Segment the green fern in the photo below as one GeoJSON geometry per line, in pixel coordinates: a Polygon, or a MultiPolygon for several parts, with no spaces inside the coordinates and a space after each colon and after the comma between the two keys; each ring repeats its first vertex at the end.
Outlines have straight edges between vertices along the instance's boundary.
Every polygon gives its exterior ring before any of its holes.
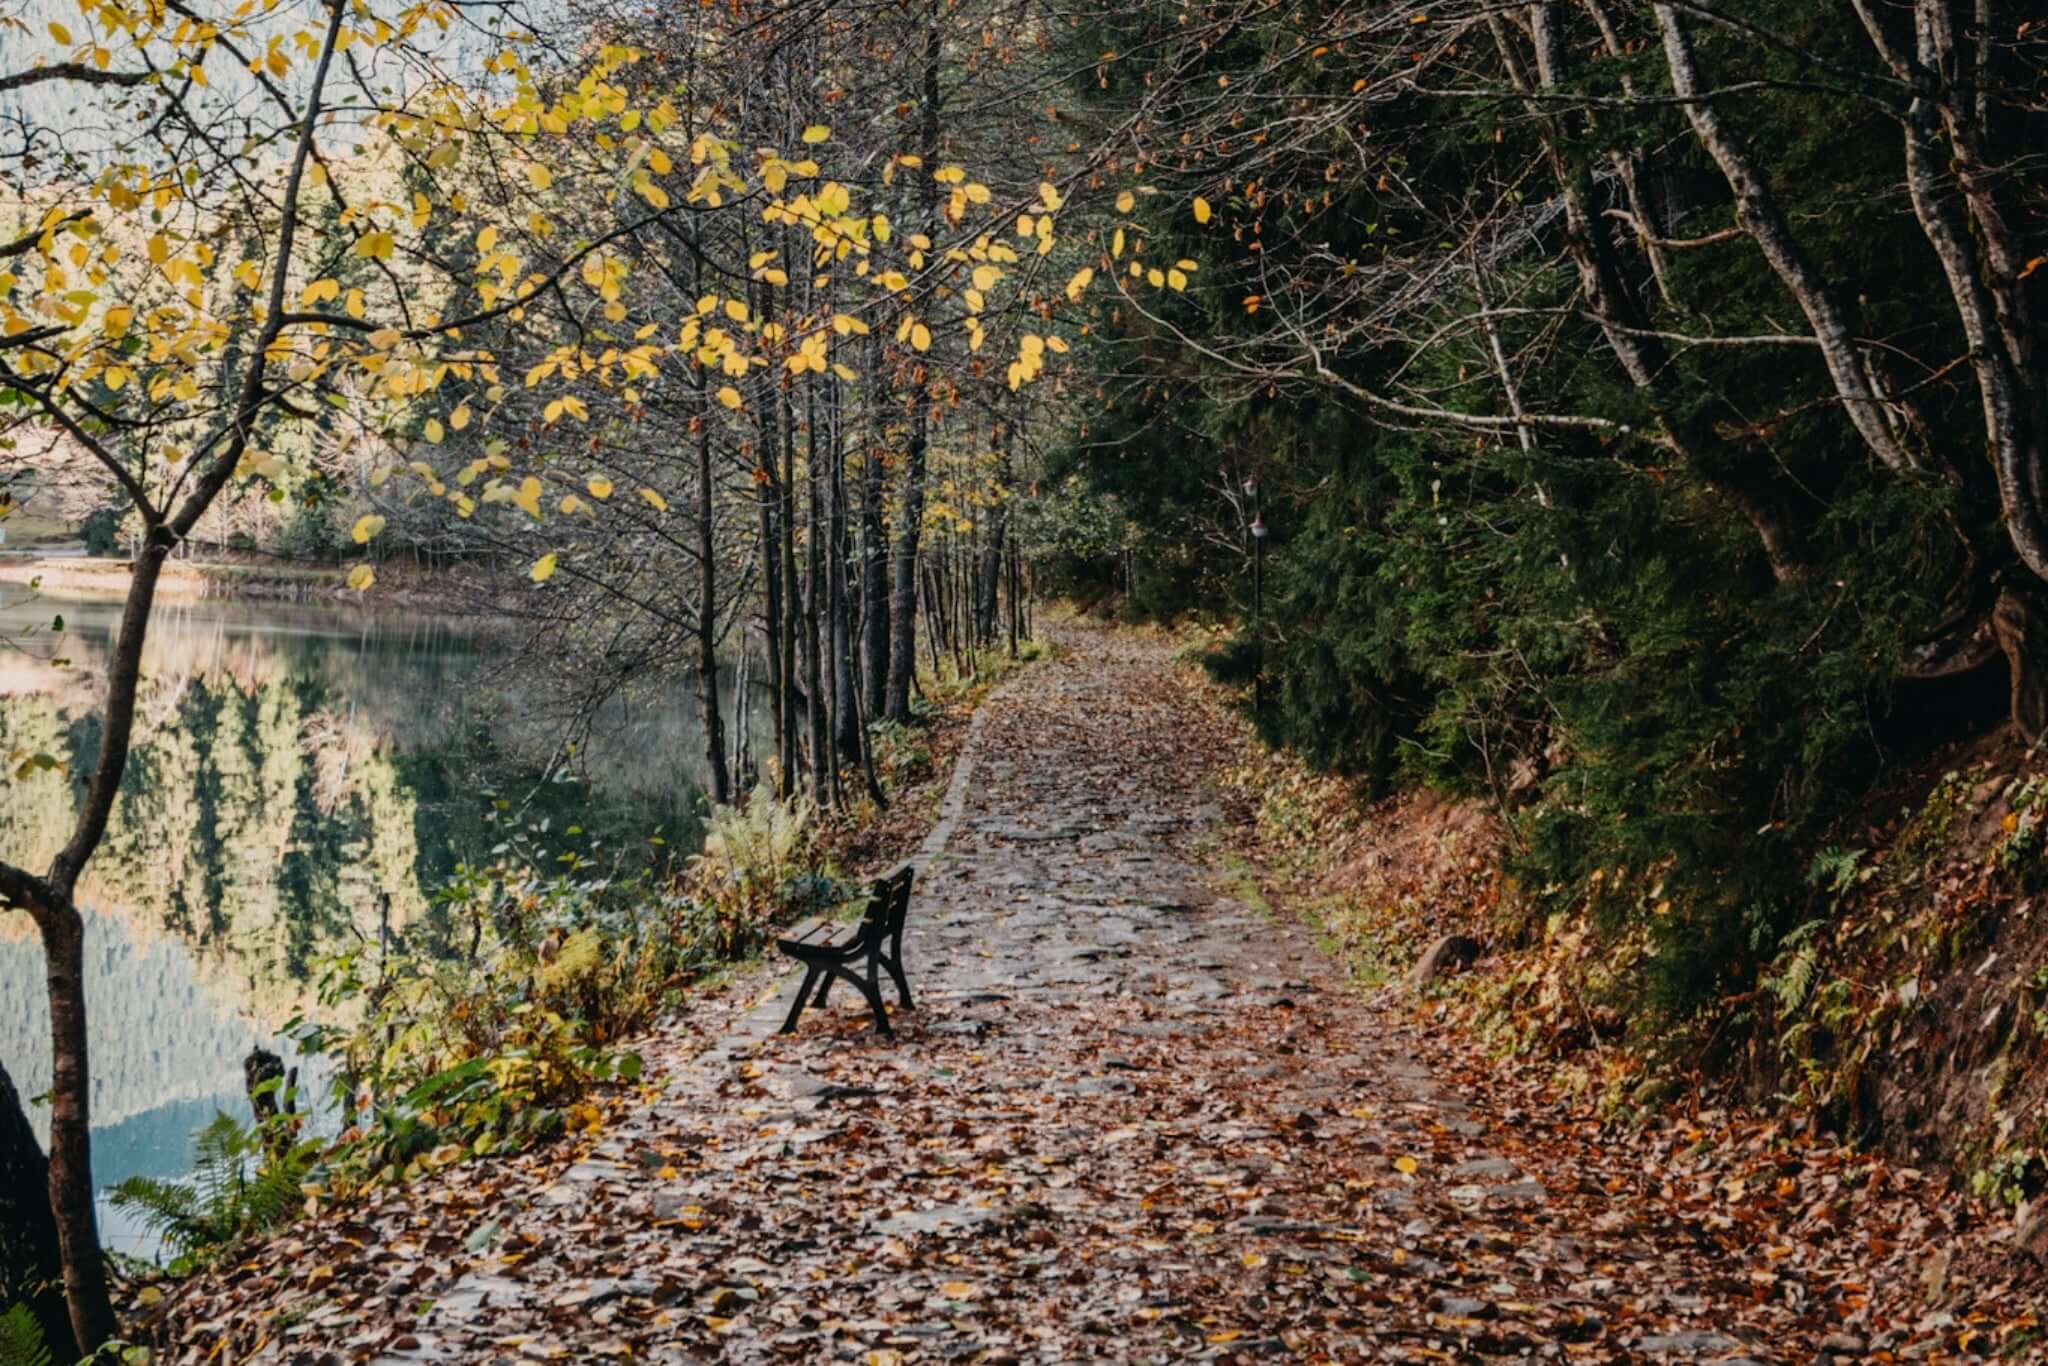
{"type": "Polygon", "coordinates": [[[45,1341],[41,1326],[26,1305],[16,1304],[0,1314],[0,1366],[52,1366],[52,1357],[45,1341]]]}
{"type": "Polygon", "coordinates": [[[287,1148],[273,1154],[261,1129],[246,1127],[224,1113],[220,1113],[195,1136],[194,1173],[188,1181],[167,1181],[138,1175],[113,1186],[109,1196],[114,1207],[133,1214],[173,1252],[195,1261],[244,1237],[287,1222],[304,1201],[299,1187],[310,1163],[311,1144],[287,1148]]]}
{"type": "Polygon", "coordinates": [[[1786,936],[1780,943],[1780,959],[1784,964],[1782,969],[1765,977],[1761,984],[1777,998],[1784,1016],[1793,1016],[1804,1006],[1813,987],[1819,963],[1818,932],[1825,922],[1817,920],[1805,923],[1786,936]]]}

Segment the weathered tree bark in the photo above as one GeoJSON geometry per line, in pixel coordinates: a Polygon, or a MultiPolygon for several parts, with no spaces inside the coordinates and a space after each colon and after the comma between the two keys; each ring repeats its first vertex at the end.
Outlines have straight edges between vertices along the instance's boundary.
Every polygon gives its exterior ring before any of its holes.
{"type": "Polygon", "coordinates": [[[799,790],[804,742],[798,681],[802,667],[798,649],[804,606],[800,590],[796,541],[797,502],[796,497],[795,436],[796,414],[786,379],[774,386],[782,408],[782,436],[779,499],[784,614],[777,628],[785,683],[783,728],[789,744],[783,760],[782,794],[792,796],[799,790]]]}
{"type": "MultiPolygon", "coordinates": [[[[1806,547],[1784,493],[1768,469],[1755,463],[1713,458],[1718,441],[1671,415],[1667,401],[1671,360],[1660,341],[1649,334],[1647,313],[1629,288],[1614,252],[1604,218],[1594,211],[1592,179],[1584,165],[1575,165],[1560,147],[1565,140],[1546,104],[1532,99],[1526,105],[1541,128],[1566,214],[1566,249],[1578,275],[1585,304],[1631,384],[1645,395],[1662,426],[1665,442],[1689,469],[1740,513],[1758,537],[1774,575],[1781,583],[1797,580],[1807,572],[1806,547]]],[[[1537,0],[1528,10],[1536,60],[1534,79],[1525,71],[1498,19],[1490,20],[1493,36],[1512,84],[1526,97],[1535,86],[1552,95],[1564,85],[1566,54],[1559,0],[1537,0]]],[[[1522,416],[1496,342],[1496,355],[1517,417],[1522,416]]]]}
{"type": "Polygon", "coordinates": [[[162,525],[150,528],[132,572],[131,586],[109,661],[106,712],[99,751],[77,826],[45,878],[0,863],[0,902],[28,912],[38,929],[44,950],[53,1065],[47,1190],[62,1266],[62,1279],[73,1340],[87,1352],[115,1336],[116,1327],[97,1230],[90,1146],[90,1068],[87,1009],[84,992],[83,918],[74,898],[79,874],[104,833],[130,747],[146,628],[162,566],[173,544],[172,532],[162,525]]]}
{"type": "Polygon", "coordinates": [[[1848,418],[1873,454],[1889,468],[1903,473],[1914,468],[1916,462],[1892,430],[1866,364],[1857,351],[1844,308],[1835,291],[1800,248],[1745,139],[1718,113],[1699,76],[1691,41],[1677,7],[1668,0],[1659,0],[1651,6],[1660,27],[1673,87],[1699,142],[1720,168],[1735,197],[1735,215],[1806,316],[1848,418]]]}
{"type": "Polygon", "coordinates": [[[36,1140],[11,1077],[0,1064],[0,1305],[22,1303],[33,1313],[54,1361],[71,1362],[80,1357],[66,1309],[58,1234],[50,1206],[48,1161],[36,1140]]]}
{"type": "Polygon", "coordinates": [[[887,675],[891,656],[888,542],[884,510],[887,491],[884,462],[885,431],[878,416],[886,407],[881,387],[883,373],[878,336],[871,341],[868,434],[863,454],[860,554],[861,682],[864,714],[871,719],[884,714],[887,675]]]}
{"type": "MultiPolygon", "coordinates": [[[[779,562],[780,538],[776,524],[779,501],[775,488],[772,447],[761,454],[768,463],[756,466],[756,493],[760,559],[762,572],[764,625],[763,642],[767,655],[774,726],[775,751],[782,770],[781,783],[789,781],[789,744],[785,691],[789,683],[782,670],[781,629],[782,610],[782,575],[779,562]]],[[[772,424],[767,438],[772,441],[772,424]]]]}
{"type": "Polygon", "coordinates": [[[1009,515],[1008,484],[1011,477],[1008,425],[1004,424],[998,431],[994,497],[989,516],[989,530],[982,547],[981,562],[976,585],[976,644],[982,646],[992,644],[996,638],[999,582],[1006,563],[1006,538],[1009,515]]]}
{"type": "Polygon", "coordinates": [[[858,762],[861,754],[861,731],[852,651],[851,600],[848,572],[849,544],[844,433],[841,429],[838,380],[835,376],[827,382],[833,421],[830,463],[830,499],[827,534],[830,553],[828,564],[828,613],[833,673],[834,748],[843,761],[858,762]]]}
{"type": "MultiPolygon", "coordinates": [[[[1909,18],[1910,35],[1894,34],[1867,0],[1855,0],[1855,8],[1881,60],[1913,93],[1901,120],[1906,184],[1913,213],[1943,273],[1966,342],[1977,387],[1986,448],[2010,549],[2037,579],[2048,578],[2048,516],[2044,516],[2044,461],[2048,461],[2048,389],[2037,363],[2033,326],[2020,276],[2024,269],[1985,159],[1984,108],[1975,67],[1966,75],[1957,70],[1956,22],[1948,0],[1916,0],[1909,18]]],[[[2048,728],[2048,635],[2032,588],[2013,584],[2000,593],[1991,611],[1990,632],[2009,664],[2011,719],[2031,741],[2048,728]]]]}
{"type": "MultiPolygon", "coordinates": [[[[910,717],[909,701],[915,674],[919,551],[925,500],[925,469],[933,406],[931,378],[922,362],[912,365],[913,411],[904,472],[900,518],[894,549],[890,652],[884,713],[888,719],[902,723],[910,717]]],[[[936,165],[940,126],[942,38],[939,0],[930,0],[923,59],[923,113],[920,149],[926,166],[936,165]]],[[[937,184],[928,176],[923,179],[926,204],[926,231],[937,238],[937,184]]]]}
{"type": "Polygon", "coordinates": [[[813,798],[821,808],[832,803],[832,780],[837,768],[831,745],[827,709],[830,698],[824,686],[826,671],[822,653],[823,638],[820,616],[825,591],[824,554],[826,550],[822,501],[823,476],[828,463],[822,456],[815,389],[807,387],[805,589],[803,619],[803,636],[807,714],[811,749],[813,798]]]}
{"type": "Polygon", "coordinates": [[[2010,687],[2010,711],[2013,722],[2030,743],[2048,733],[2048,619],[2030,593],[2009,588],[2000,593],[1992,613],[1992,625],[1999,647],[2008,660],[2010,687]]]}
{"type": "MultiPolygon", "coordinates": [[[[700,573],[700,600],[696,623],[698,665],[707,763],[714,803],[727,804],[733,799],[731,777],[726,761],[717,654],[717,606],[718,578],[714,545],[714,490],[712,470],[712,438],[704,394],[708,386],[700,371],[697,410],[693,420],[697,430],[697,485],[696,536],[700,573]]],[[[744,708],[746,699],[742,696],[737,701],[744,708]]]]}

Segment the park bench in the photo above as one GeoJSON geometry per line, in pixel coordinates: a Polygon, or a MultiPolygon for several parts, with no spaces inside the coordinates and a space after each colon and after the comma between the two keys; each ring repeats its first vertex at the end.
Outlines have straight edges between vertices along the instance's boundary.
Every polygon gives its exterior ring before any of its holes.
{"type": "Polygon", "coordinates": [[[914,869],[907,865],[873,883],[861,920],[851,926],[822,921],[791,937],[778,939],[779,950],[805,965],[806,975],[781,1032],[793,1032],[816,987],[815,1005],[824,1006],[835,979],[843,979],[864,995],[872,1011],[878,1034],[892,1034],[880,991],[880,972],[885,969],[894,980],[903,1009],[913,1007],[901,960],[901,940],[910,897],[914,869]]]}

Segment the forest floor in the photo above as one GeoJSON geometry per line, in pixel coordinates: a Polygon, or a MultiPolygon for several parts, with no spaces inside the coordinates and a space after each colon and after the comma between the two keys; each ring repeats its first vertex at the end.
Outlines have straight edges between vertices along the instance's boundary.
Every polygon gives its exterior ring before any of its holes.
{"type": "Polygon", "coordinates": [[[452,1170],[338,1217],[304,1224],[174,1292],[177,1330],[158,1360],[463,1362],[569,1359],[865,1361],[1702,1359],[1722,1361],[1955,1360],[2038,1354],[2037,1289],[1942,1180],[1735,1113],[1681,1115],[1618,1134],[1547,1088],[1539,1070],[1488,1059],[1400,991],[1362,992],[1291,916],[1267,909],[1219,870],[1245,826],[1216,774],[1243,756],[1243,732],[1162,640],[1065,624],[1060,657],[1011,678],[978,711],[917,885],[905,953],[918,1008],[894,1011],[895,1037],[876,1037],[852,992],[776,1034],[795,984],[777,963],[731,983],[646,1043],[649,1078],[577,1138],[519,1159],[452,1170]]]}

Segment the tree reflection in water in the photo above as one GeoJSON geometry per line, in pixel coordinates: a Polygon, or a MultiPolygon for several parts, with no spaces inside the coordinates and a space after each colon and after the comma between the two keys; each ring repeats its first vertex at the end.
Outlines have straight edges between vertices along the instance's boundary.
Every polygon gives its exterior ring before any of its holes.
{"type": "MultiPolygon", "coordinates": [[[[504,837],[486,794],[500,793],[530,819],[629,850],[659,827],[673,849],[694,847],[701,742],[690,697],[599,718],[585,754],[591,785],[548,772],[557,737],[539,689],[523,689],[489,646],[456,626],[426,618],[242,602],[163,606],[151,630],[135,748],[106,839],[80,887],[88,920],[96,1179],[105,1187],[137,1172],[176,1177],[187,1168],[190,1133],[219,1107],[242,1115],[241,1058],[311,1000],[306,979],[322,956],[430,914],[429,892],[461,861],[486,859],[504,837]]],[[[46,752],[87,773],[98,735],[95,688],[116,609],[111,605],[24,600],[23,589],[0,586],[0,752],[46,752]]],[[[50,1064],[40,951],[25,917],[0,915],[0,1056],[29,1097],[49,1086],[50,1064]]],[[[0,857],[45,867],[70,829],[83,784],[60,772],[10,783],[0,807],[0,857]]],[[[102,1205],[110,1247],[147,1252],[149,1243],[102,1205]]]]}

